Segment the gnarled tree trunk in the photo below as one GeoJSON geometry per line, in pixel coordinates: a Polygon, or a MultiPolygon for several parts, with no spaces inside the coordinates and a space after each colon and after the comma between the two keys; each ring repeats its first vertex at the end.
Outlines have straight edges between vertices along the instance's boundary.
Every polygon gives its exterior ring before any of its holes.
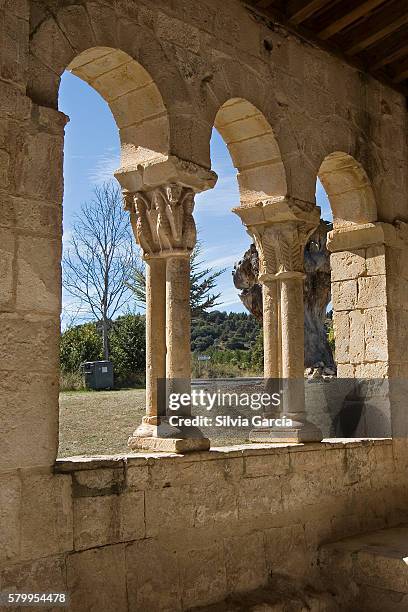
{"type": "MultiPolygon", "coordinates": [[[[305,368],[314,367],[321,364],[329,368],[334,368],[334,361],[332,351],[328,342],[325,325],[326,319],[326,310],[330,300],[330,255],[326,248],[326,242],[327,234],[332,228],[331,224],[321,219],[319,226],[310,239],[305,248],[304,265],[306,274],[304,296],[305,322],[305,368]]],[[[249,312],[262,324],[263,318],[262,293],[262,285],[258,282],[259,266],[258,254],[255,245],[251,244],[241,260],[234,266],[233,279],[235,287],[240,290],[240,299],[249,312]]]]}

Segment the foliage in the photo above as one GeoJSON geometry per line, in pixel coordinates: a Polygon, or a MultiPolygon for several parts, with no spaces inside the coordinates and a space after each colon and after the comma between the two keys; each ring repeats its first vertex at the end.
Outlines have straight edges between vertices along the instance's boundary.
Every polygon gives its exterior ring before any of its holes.
{"type": "Polygon", "coordinates": [[[87,323],[85,324],[69,328],[61,335],[60,346],[60,358],[61,370],[64,372],[78,372],[81,363],[85,361],[94,361],[102,359],[102,340],[100,335],[97,331],[95,323],[87,323]]]}
{"type": "Polygon", "coordinates": [[[136,261],[133,249],[133,239],[129,227],[128,215],[123,209],[121,192],[117,184],[112,181],[95,188],[93,201],[82,205],[80,212],[75,219],[71,238],[63,258],[63,284],[65,289],[76,301],[80,308],[85,310],[86,318],[92,317],[99,321],[102,333],[104,358],[109,359],[108,331],[110,322],[114,317],[133,296],[126,285],[136,261]]]}
{"type": "MultiPolygon", "coordinates": [[[[218,300],[221,296],[221,293],[214,293],[218,278],[224,273],[224,269],[214,271],[208,268],[203,268],[203,263],[199,258],[201,250],[201,244],[198,242],[191,255],[190,280],[190,302],[192,319],[199,317],[219,304],[218,300]]],[[[134,266],[133,270],[132,279],[127,285],[133,292],[136,300],[140,306],[145,307],[146,301],[146,275],[144,265],[139,264],[134,266]]]]}
{"type": "Polygon", "coordinates": [[[246,313],[229,313],[217,311],[213,311],[203,314],[192,321],[192,331],[191,335],[193,352],[202,352],[212,348],[222,350],[241,350],[245,352],[250,349],[256,340],[259,332],[259,324],[253,316],[246,313]]]}
{"type": "Polygon", "coordinates": [[[109,334],[111,357],[114,366],[115,380],[117,385],[132,384],[139,383],[144,379],[145,367],[145,316],[130,314],[119,317],[115,320],[109,334]]]}

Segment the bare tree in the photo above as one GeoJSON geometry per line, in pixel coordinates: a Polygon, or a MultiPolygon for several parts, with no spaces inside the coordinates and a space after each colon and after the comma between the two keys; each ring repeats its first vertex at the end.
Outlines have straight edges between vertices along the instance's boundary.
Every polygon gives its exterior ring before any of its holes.
{"type": "Polygon", "coordinates": [[[82,312],[85,308],[89,318],[94,317],[99,323],[102,332],[104,359],[109,360],[109,351],[108,334],[110,321],[133,296],[128,286],[136,263],[136,257],[127,213],[123,209],[121,190],[113,180],[94,189],[94,198],[88,203],[83,204],[80,211],[75,218],[71,238],[63,258],[63,287],[77,301],[82,312]]]}

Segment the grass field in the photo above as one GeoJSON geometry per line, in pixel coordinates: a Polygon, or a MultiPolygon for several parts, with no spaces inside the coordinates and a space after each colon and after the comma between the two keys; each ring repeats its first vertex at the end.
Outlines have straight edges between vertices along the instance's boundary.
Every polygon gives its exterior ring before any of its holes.
{"type": "MultiPolygon", "coordinates": [[[[60,392],[60,430],[59,458],[81,455],[102,455],[125,454],[130,452],[126,444],[128,438],[140,423],[145,412],[145,389],[130,389],[128,390],[91,392],[87,391],[60,392]]],[[[206,435],[211,438],[212,446],[220,446],[246,443],[247,438],[244,432],[228,432],[214,429],[210,432],[205,430],[206,435]]]]}
{"type": "Polygon", "coordinates": [[[129,452],[126,443],[128,438],[140,422],[145,412],[145,389],[132,389],[130,390],[90,392],[64,392],[60,394],[60,436],[59,457],[66,457],[76,455],[120,454],[129,452]]]}

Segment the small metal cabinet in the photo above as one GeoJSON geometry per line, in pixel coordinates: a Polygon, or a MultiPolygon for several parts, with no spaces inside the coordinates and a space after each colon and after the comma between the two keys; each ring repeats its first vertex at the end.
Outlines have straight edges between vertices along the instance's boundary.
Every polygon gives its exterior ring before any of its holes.
{"type": "Polygon", "coordinates": [[[84,376],[86,388],[95,390],[102,389],[112,389],[114,385],[113,365],[111,361],[96,361],[92,362],[85,362],[81,364],[81,372],[84,376]]]}

